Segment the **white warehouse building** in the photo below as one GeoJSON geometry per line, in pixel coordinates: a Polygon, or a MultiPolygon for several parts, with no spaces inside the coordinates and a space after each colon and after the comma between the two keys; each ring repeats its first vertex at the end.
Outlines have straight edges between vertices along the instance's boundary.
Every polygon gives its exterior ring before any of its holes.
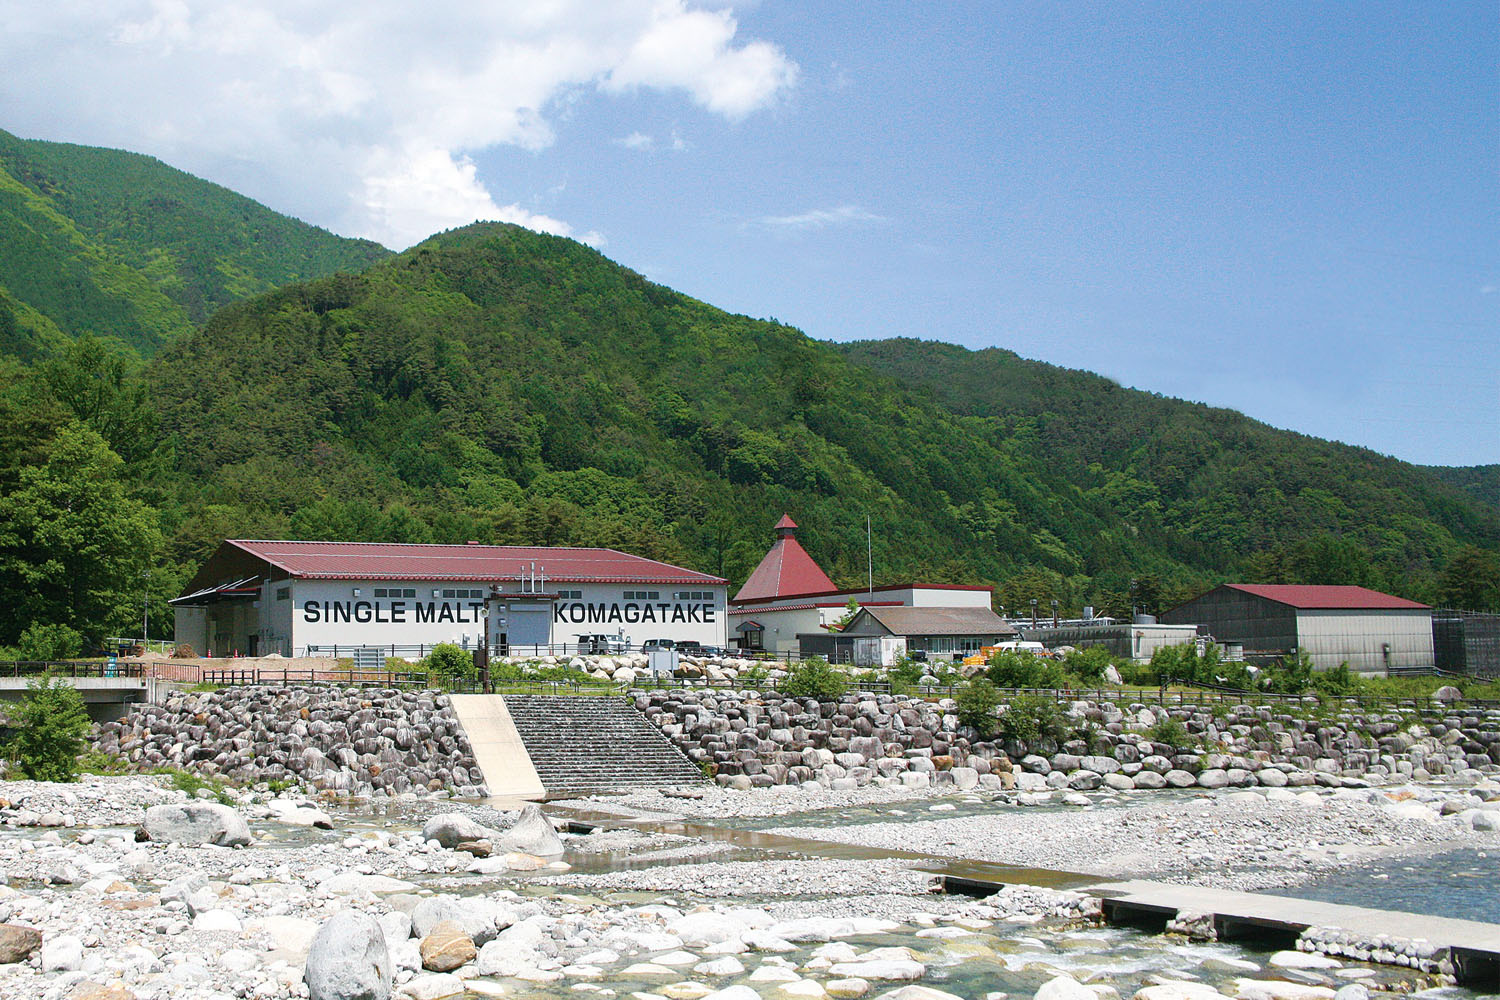
{"type": "Polygon", "coordinates": [[[575,650],[582,636],[605,636],[628,648],[657,638],[723,647],[726,636],[726,581],[721,578],[610,549],[584,548],[244,540],[226,540],[172,603],[176,612],[176,642],[190,644],[197,655],[345,656],[356,647],[380,647],[397,656],[418,656],[439,642],[475,648],[483,641],[498,655],[575,650]]]}

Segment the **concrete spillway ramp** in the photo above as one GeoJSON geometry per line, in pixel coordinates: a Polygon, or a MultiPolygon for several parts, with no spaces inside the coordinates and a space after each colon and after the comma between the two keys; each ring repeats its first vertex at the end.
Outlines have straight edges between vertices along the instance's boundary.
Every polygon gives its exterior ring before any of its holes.
{"type": "Polygon", "coordinates": [[[627,700],[617,696],[507,695],[504,701],[549,799],[564,798],[637,789],[671,787],[703,783],[703,771],[627,700]]]}
{"type": "Polygon", "coordinates": [[[497,695],[451,695],[450,699],[455,713],[471,744],[475,758],[491,796],[538,800],[546,797],[546,791],[503,698],[497,695]]]}

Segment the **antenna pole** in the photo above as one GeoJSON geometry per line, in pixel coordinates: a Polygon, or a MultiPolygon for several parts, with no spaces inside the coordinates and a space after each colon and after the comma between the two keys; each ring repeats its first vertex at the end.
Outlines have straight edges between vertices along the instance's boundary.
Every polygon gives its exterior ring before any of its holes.
{"type": "Polygon", "coordinates": [[[870,598],[873,599],[873,557],[872,536],[871,517],[867,513],[867,586],[870,598]]]}

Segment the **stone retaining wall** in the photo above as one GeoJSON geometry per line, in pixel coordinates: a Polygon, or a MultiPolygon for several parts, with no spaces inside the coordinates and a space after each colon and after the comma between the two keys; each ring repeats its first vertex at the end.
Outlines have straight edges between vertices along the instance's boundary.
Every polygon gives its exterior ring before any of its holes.
{"type": "Polygon", "coordinates": [[[1342,706],[1304,717],[1281,706],[1221,705],[1212,707],[1082,701],[1068,703],[1069,725],[1090,737],[1032,743],[984,741],[957,721],[956,703],[858,692],[825,702],[750,691],[658,690],[636,693],[636,706],[695,761],[709,765],[722,786],[753,787],[812,781],[835,788],[898,783],[917,785],[953,783],[961,787],[1060,789],[1339,785],[1402,779],[1456,778],[1469,781],[1500,773],[1500,712],[1437,706],[1417,712],[1375,712],[1342,706]],[[1178,746],[1152,741],[1152,727],[1166,716],[1181,722],[1191,738],[1178,746]]]}
{"type": "Polygon", "coordinates": [[[179,692],[168,695],[162,703],[136,705],[123,719],[99,725],[94,738],[97,747],[141,767],[172,766],[245,784],[292,779],[316,789],[360,796],[446,790],[465,795],[483,794],[482,779],[468,742],[445,693],[324,686],[249,686],[204,693],[179,692]]]}

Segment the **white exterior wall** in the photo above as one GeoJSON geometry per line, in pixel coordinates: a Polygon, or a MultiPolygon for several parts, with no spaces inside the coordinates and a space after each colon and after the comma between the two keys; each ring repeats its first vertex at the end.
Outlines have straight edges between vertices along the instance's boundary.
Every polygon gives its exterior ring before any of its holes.
{"type": "Polygon", "coordinates": [[[205,609],[200,607],[175,607],[174,612],[175,623],[174,632],[174,641],[178,644],[186,643],[191,646],[194,655],[200,656],[205,655],[208,645],[207,623],[205,609]]]}
{"type": "Polygon", "coordinates": [[[725,646],[728,633],[726,587],[701,584],[609,584],[553,583],[549,580],[548,591],[579,591],[583,596],[558,601],[552,616],[553,643],[575,643],[579,634],[604,634],[613,636],[623,631],[629,645],[638,646],[648,639],[665,638],[676,642],[695,641],[703,645],[725,646]],[[626,591],[657,593],[660,599],[651,602],[625,601],[623,596],[626,591]],[[709,593],[710,599],[675,599],[679,593],[709,593]],[[648,614],[645,606],[648,602],[653,606],[648,614]]]}
{"type": "Polygon", "coordinates": [[[765,625],[764,645],[767,651],[780,654],[796,650],[796,634],[813,633],[841,620],[848,612],[848,601],[852,597],[859,605],[919,607],[991,607],[990,590],[958,590],[920,587],[889,587],[849,594],[788,596],[784,598],[749,603],[737,609],[730,621],[728,634],[732,640],[737,637],[736,627],[745,620],[755,620],[765,625]]]}
{"type": "Polygon", "coordinates": [[[1434,666],[1434,656],[1430,609],[1354,610],[1321,610],[1297,610],[1298,647],[1310,655],[1317,669],[1328,671],[1347,661],[1351,670],[1363,673],[1383,673],[1391,669],[1434,666]]]}
{"type": "Polygon", "coordinates": [[[293,612],[295,585],[293,580],[284,579],[277,581],[268,581],[263,584],[258,604],[258,655],[275,653],[290,657],[294,651],[293,634],[294,617],[293,612]],[[283,599],[277,599],[280,592],[288,595],[283,599]]]}
{"type": "MultiPolygon", "coordinates": [[[[905,596],[903,603],[907,606],[922,608],[963,607],[975,607],[990,608],[992,595],[989,590],[955,590],[917,587],[907,590],[896,590],[889,593],[905,596]]],[[[877,591],[877,601],[881,592],[877,591]]]]}
{"type": "MultiPolygon", "coordinates": [[[[749,614],[736,614],[730,618],[729,635],[737,640],[744,635],[736,630],[743,622],[751,620],[761,623],[764,627],[763,643],[766,651],[778,654],[785,654],[796,650],[798,633],[820,631],[825,609],[813,607],[795,610],[765,611],[758,610],[749,614]]],[[[844,614],[841,610],[830,619],[835,621],[844,614]]]]}
{"type": "MultiPolygon", "coordinates": [[[[333,646],[426,646],[449,642],[472,647],[480,643],[486,630],[483,598],[434,597],[434,592],[470,590],[488,592],[489,585],[475,582],[409,581],[296,580],[287,607],[294,655],[331,651],[333,646]],[[375,588],[416,590],[415,597],[374,597],[375,588]]],[[[554,645],[575,644],[579,634],[624,634],[634,647],[651,638],[696,641],[706,645],[724,645],[726,636],[725,587],[701,584],[582,584],[548,580],[547,592],[579,592],[581,597],[544,601],[550,634],[540,640],[554,645]],[[626,591],[659,593],[659,600],[651,602],[623,599],[626,591]],[[674,595],[681,592],[710,594],[708,599],[677,600],[674,595]]],[[[492,606],[491,643],[504,633],[512,644],[531,644],[531,637],[515,634],[521,627],[521,608],[507,611],[503,603],[492,606]]],[[[268,602],[262,600],[262,626],[275,629],[279,624],[265,617],[268,602]]],[[[502,592],[518,596],[514,581],[501,588],[502,592]]]]}
{"type": "Polygon", "coordinates": [[[1153,625],[1135,625],[1130,628],[1132,659],[1141,662],[1149,662],[1157,649],[1177,645],[1194,642],[1197,636],[1197,625],[1166,625],[1157,624],[1153,625]]]}

